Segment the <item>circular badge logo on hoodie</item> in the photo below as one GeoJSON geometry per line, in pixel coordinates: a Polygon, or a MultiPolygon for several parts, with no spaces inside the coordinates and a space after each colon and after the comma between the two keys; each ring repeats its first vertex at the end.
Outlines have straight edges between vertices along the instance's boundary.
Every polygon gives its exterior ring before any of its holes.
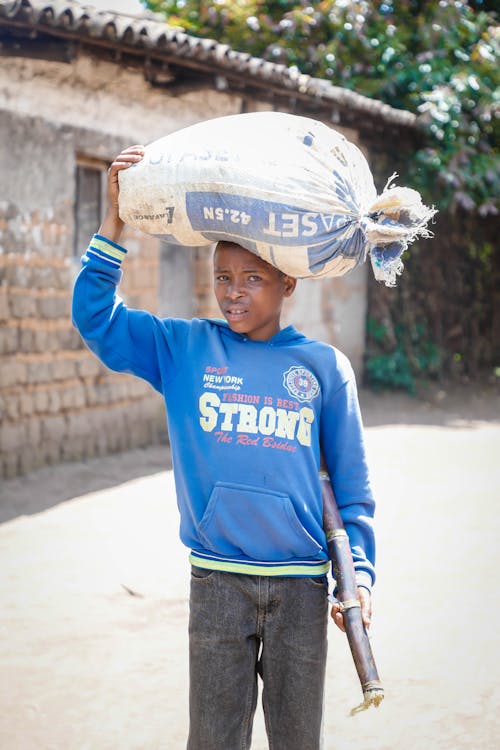
{"type": "Polygon", "coordinates": [[[283,380],[283,384],[290,396],[295,398],[301,402],[308,402],[313,400],[320,392],[320,387],[316,378],[312,372],[304,367],[296,366],[292,366],[284,373],[283,380]]]}

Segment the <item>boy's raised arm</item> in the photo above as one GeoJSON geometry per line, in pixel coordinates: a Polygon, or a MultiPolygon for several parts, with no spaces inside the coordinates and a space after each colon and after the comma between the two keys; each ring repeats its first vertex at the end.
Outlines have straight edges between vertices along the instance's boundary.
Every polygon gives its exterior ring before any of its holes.
{"type": "Polygon", "coordinates": [[[128,168],[142,159],[144,155],[144,147],[141,145],[134,145],[123,150],[116,158],[111,165],[108,171],[108,210],[105,218],[99,229],[98,234],[118,244],[123,229],[124,223],[119,216],[119,172],[128,168]]]}
{"type": "Polygon", "coordinates": [[[97,234],[93,236],[82,260],[82,267],[74,286],[72,313],[73,322],[87,345],[107,367],[115,371],[130,373],[147,380],[157,390],[162,391],[162,375],[175,372],[175,365],[170,345],[164,335],[169,329],[167,322],[163,323],[162,334],[159,333],[160,322],[156,316],[144,310],[129,309],[116,292],[122,276],[121,264],[127,253],[126,249],[118,244],[124,224],[119,215],[118,208],[119,186],[118,173],[143,159],[144,148],[138,144],[123,150],[112,163],[108,173],[108,188],[109,208],[97,234]],[[159,346],[162,352],[162,370],[159,363],[159,346]]]}

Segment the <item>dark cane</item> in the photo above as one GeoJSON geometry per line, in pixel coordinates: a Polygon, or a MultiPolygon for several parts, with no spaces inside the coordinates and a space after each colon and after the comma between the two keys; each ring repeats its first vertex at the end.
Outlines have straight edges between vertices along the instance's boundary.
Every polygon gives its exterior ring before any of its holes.
{"type": "Polygon", "coordinates": [[[323,524],[326,535],[329,556],[333,565],[333,574],[337,587],[336,595],[341,607],[346,632],[349,644],[362,689],[364,699],[362,704],[352,710],[351,715],[366,709],[371,705],[378,706],[384,697],[384,691],[378,675],[370,643],[362,618],[360,604],[357,594],[357,586],[350,544],[338,508],[328,472],[321,468],[320,475],[323,504],[323,524]]]}

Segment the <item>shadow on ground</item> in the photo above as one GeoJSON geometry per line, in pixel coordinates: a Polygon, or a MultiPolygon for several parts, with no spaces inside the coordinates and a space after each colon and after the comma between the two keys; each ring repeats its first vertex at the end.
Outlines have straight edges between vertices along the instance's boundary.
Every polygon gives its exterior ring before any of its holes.
{"type": "MultiPolygon", "coordinates": [[[[65,463],[43,468],[25,476],[2,482],[0,489],[0,524],[19,516],[36,514],[63,502],[171,468],[171,459],[168,445],[164,445],[73,463],[65,463]]],[[[461,429],[475,423],[500,423],[500,390],[499,386],[469,385],[450,388],[429,388],[417,397],[412,397],[404,393],[376,393],[366,390],[359,391],[364,423],[367,428],[398,424],[412,426],[425,425],[461,429]]]]}
{"type": "Polygon", "coordinates": [[[135,479],[171,469],[171,457],[168,445],[161,445],[77,462],[71,462],[45,467],[27,475],[3,482],[0,487],[0,524],[19,516],[36,514],[63,502],[80,496],[107,489],[135,479]]]}

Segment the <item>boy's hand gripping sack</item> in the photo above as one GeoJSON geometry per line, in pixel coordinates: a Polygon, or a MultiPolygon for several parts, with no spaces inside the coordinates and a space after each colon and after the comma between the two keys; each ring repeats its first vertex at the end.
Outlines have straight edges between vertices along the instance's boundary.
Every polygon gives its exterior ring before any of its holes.
{"type": "Polygon", "coordinates": [[[229,116],[206,121],[173,133],[146,146],[143,161],[120,173],[119,213],[126,223],[178,245],[205,246],[223,239],[236,242],[289,275],[297,278],[339,276],[363,263],[369,253],[376,278],[392,286],[403,267],[401,256],[408,244],[418,236],[431,236],[426,226],[436,211],[423,205],[419,193],[411,189],[391,186],[392,177],[381,195],[377,196],[371,171],[361,151],[341,134],[318,121],[283,113],[265,112],[229,116]]]}

